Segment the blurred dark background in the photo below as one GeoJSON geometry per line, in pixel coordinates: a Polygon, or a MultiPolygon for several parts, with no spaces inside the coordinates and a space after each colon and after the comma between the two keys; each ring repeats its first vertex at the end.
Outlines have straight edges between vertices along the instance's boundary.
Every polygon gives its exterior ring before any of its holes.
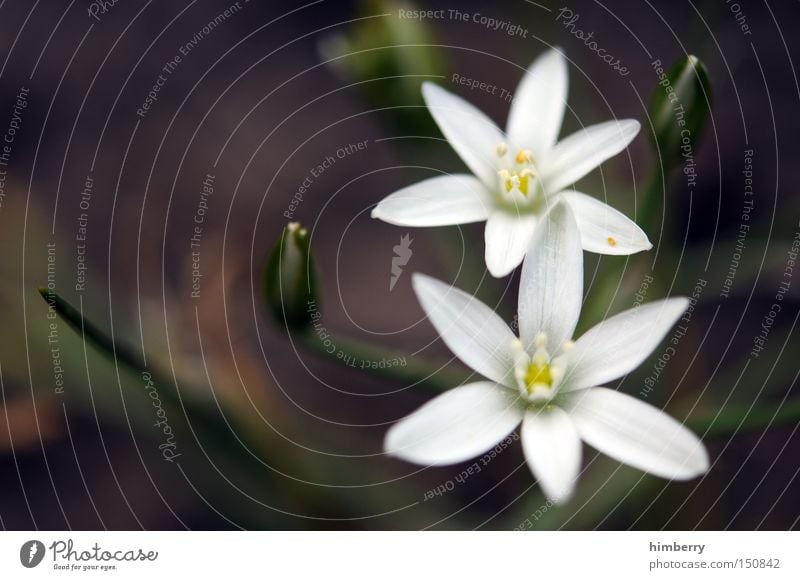
{"type": "MultiPolygon", "coordinates": [[[[760,356],[749,355],[786,273],[792,241],[800,228],[797,122],[797,3],[713,2],[650,3],[417,1],[417,9],[458,9],[471,18],[400,22],[397,5],[386,2],[118,2],[103,9],[89,1],[0,2],[0,135],[15,124],[0,206],[2,329],[0,333],[0,524],[5,529],[357,528],[514,529],[529,521],[533,529],[788,529],[797,527],[800,505],[796,323],[800,280],[790,283],[760,356]],[[690,190],[679,170],[670,174],[659,223],[649,233],[655,251],[629,258],[611,295],[591,284],[606,262],[586,256],[588,300],[626,309],[645,276],[652,276],[646,300],[691,293],[704,281],[688,330],[647,398],[704,435],[714,466],[702,480],[674,484],[628,469],[586,448],[586,466],[574,501],[562,509],[548,506],[515,443],[462,483],[454,481],[466,466],[423,469],[381,456],[382,437],[389,425],[430,398],[431,392],[320,357],[289,337],[263,306],[263,261],[288,221],[300,221],[310,230],[318,267],[323,325],[332,335],[365,341],[407,361],[430,356],[455,362],[424,318],[410,287],[410,272],[423,271],[475,292],[511,322],[515,310],[516,278],[492,279],[483,274],[483,225],[433,230],[399,228],[370,219],[369,210],[387,194],[440,170],[459,171],[464,167],[435,129],[417,94],[422,79],[431,77],[505,123],[508,101],[451,83],[454,72],[513,91],[525,66],[550,45],[561,46],[571,61],[569,107],[563,132],[614,117],[639,118],[644,128],[629,150],[581,181],[582,188],[632,216],[642,204],[642,185],[658,162],[650,147],[647,105],[656,85],[653,60],[669,64],[691,52],[707,65],[714,92],[711,122],[694,148],[698,182],[690,190]],[[87,344],[62,320],[53,323],[36,288],[49,282],[96,325],[159,370],[158,394],[185,403],[167,411],[178,460],[164,460],[164,436],[143,377],[87,344]],[[627,66],[630,75],[617,74],[556,18],[563,7],[580,16],[576,25],[627,66]],[[406,233],[413,237],[411,260],[392,291],[389,285],[393,248],[406,233]],[[741,247],[745,151],[752,150],[754,204],[741,247]],[[193,263],[191,238],[201,201],[207,204],[198,255],[193,263]],[[514,35],[485,27],[475,14],[520,26],[514,35]],[[739,256],[727,299],[721,296],[735,254],[739,256]],[[290,208],[294,194],[311,174],[302,202],[290,208]],[[192,297],[193,268],[201,273],[199,297],[192,297]],[[363,150],[337,157],[338,149],[362,142],[363,150]],[[159,81],[152,107],[136,114],[159,81]],[[330,156],[336,160],[315,177],[310,172],[330,156]],[[214,194],[200,195],[211,174],[214,194]],[[64,373],[56,385],[54,360],[64,373]]],[[[623,391],[640,394],[662,349],[619,385],[623,391]]]]}

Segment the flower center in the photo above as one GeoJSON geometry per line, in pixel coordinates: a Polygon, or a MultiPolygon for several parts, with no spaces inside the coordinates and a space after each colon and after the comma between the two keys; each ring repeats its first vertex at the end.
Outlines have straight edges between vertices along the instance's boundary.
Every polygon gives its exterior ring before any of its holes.
{"type": "Polygon", "coordinates": [[[527,149],[520,149],[514,154],[505,143],[500,143],[497,147],[497,200],[500,205],[516,211],[524,207],[531,211],[537,210],[544,199],[544,193],[535,160],[531,151],[527,149]]]}
{"type": "Polygon", "coordinates": [[[545,363],[540,366],[534,362],[529,365],[524,378],[525,383],[530,393],[535,385],[542,386],[549,388],[552,387],[553,381],[553,377],[551,373],[550,365],[545,363]]]}
{"type": "Polygon", "coordinates": [[[514,355],[515,376],[521,396],[530,403],[537,404],[547,403],[555,397],[566,368],[567,359],[566,354],[573,346],[572,341],[566,341],[560,345],[561,355],[554,357],[547,350],[548,337],[543,333],[539,333],[535,338],[534,343],[535,349],[531,356],[525,352],[525,346],[517,339],[513,345],[514,355]]]}
{"type": "Polygon", "coordinates": [[[526,149],[519,150],[512,158],[509,154],[508,146],[504,143],[500,143],[497,147],[497,155],[500,160],[498,174],[500,181],[500,189],[504,194],[513,195],[513,191],[519,191],[525,199],[535,192],[538,174],[534,157],[531,151],[526,149]]]}

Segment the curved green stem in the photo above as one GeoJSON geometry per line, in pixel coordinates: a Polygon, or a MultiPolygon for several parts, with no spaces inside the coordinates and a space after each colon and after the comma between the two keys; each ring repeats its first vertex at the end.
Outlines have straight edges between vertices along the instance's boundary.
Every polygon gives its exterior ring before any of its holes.
{"type": "Polygon", "coordinates": [[[293,338],[310,351],[322,357],[341,365],[362,370],[382,378],[425,388],[433,392],[438,393],[464,383],[475,374],[463,369],[456,369],[447,362],[437,362],[404,356],[399,353],[368,345],[356,340],[335,336],[323,341],[311,330],[302,333],[292,334],[293,338]]]}

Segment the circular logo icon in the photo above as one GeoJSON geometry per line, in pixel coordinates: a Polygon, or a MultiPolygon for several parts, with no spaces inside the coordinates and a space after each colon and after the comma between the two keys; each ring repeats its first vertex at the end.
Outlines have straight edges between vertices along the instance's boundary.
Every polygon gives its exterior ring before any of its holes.
{"type": "Polygon", "coordinates": [[[33,568],[40,564],[45,555],[45,547],[43,543],[37,540],[30,540],[23,544],[20,550],[20,560],[23,566],[27,568],[33,568]]]}

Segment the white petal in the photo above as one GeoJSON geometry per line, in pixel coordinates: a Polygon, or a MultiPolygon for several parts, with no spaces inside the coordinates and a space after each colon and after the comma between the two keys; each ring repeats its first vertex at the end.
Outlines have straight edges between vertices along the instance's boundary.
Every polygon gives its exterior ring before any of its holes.
{"type": "Polygon", "coordinates": [[[523,450],[530,467],[542,488],[546,497],[556,503],[564,503],[572,496],[581,465],[581,441],[569,415],[559,407],[550,406],[546,408],[528,410],[525,414],[521,431],[523,450]]]}
{"type": "Polygon", "coordinates": [[[546,192],[552,195],[574,183],[609,158],[624,150],[639,132],[640,124],[634,120],[622,120],[620,121],[610,121],[588,127],[569,136],[558,143],[542,161],[541,170],[546,192]]]}
{"type": "Polygon", "coordinates": [[[537,219],[535,215],[523,213],[518,214],[505,210],[497,210],[488,217],[485,232],[485,258],[488,270],[495,278],[503,277],[507,275],[522,262],[536,228],[537,219]]]}
{"type": "Polygon", "coordinates": [[[568,403],[569,413],[582,439],[600,451],[621,462],[658,476],[670,479],[690,479],[704,473],[709,467],[708,455],[701,441],[687,428],[664,412],[633,397],[605,388],[594,388],[572,394],[568,403]]]}
{"type": "Polygon", "coordinates": [[[412,278],[412,285],[427,316],[447,346],[466,364],[485,377],[504,385],[515,388],[515,380],[513,376],[513,357],[512,346],[515,336],[506,324],[493,310],[471,295],[428,276],[416,273],[412,278]]]}
{"type": "Polygon", "coordinates": [[[688,299],[680,297],[652,302],[620,313],[599,323],[578,339],[569,354],[569,366],[561,387],[562,392],[600,385],[621,377],[638,367],[654,350],[685,311],[688,306],[688,299]]]}
{"type": "Polygon", "coordinates": [[[521,341],[529,353],[537,333],[543,332],[547,335],[549,352],[557,351],[564,341],[572,338],[581,311],[583,284],[583,258],[580,236],[573,213],[567,204],[557,203],[537,227],[523,265],[520,283],[518,311],[521,341]]]}
{"type": "Polygon", "coordinates": [[[400,190],[383,199],[372,211],[372,217],[396,225],[418,227],[456,225],[486,220],[494,206],[490,196],[481,182],[471,175],[444,175],[428,179],[400,190]]]}
{"type": "Polygon", "coordinates": [[[499,144],[506,141],[504,134],[489,117],[463,99],[430,82],[424,82],[422,92],[428,108],[445,137],[474,174],[489,188],[496,188],[497,180],[496,150],[499,144]]]}
{"type": "Polygon", "coordinates": [[[651,249],[652,245],[647,236],[635,223],[622,213],[601,201],[582,193],[575,191],[565,191],[559,194],[560,199],[566,199],[572,209],[580,231],[583,249],[592,252],[609,255],[628,255],[651,249]]]}
{"type": "Polygon", "coordinates": [[[486,452],[509,434],[521,421],[524,409],[519,403],[517,394],[504,387],[488,382],[478,382],[458,387],[438,396],[392,426],[386,434],[384,445],[385,452],[410,462],[423,465],[450,464],[461,462],[486,452]]]}
{"type": "Polygon", "coordinates": [[[539,56],[533,63],[523,77],[516,91],[509,115],[507,130],[509,139],[517,145],[531,150],[535,158],[540,159],[553,147],[560,130],[566,106],[568,83],[567,64],[563,54],[557,49],[552,49],[539,56]]]}

